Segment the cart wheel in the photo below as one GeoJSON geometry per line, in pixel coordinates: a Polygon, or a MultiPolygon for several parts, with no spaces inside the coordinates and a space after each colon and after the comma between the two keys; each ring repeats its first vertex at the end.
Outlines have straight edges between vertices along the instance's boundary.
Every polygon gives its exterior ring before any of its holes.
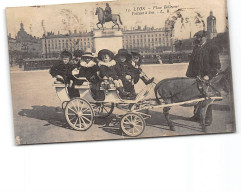
{"type": "Polygon", "coordinates": [[[97,104],[93,104],[92,106],[95,113],[95,117],[96,116],[100,118],[105,118],[111,115],[114,109],[114,103],[95,103],[97,104]]]}
{"type": "Polygon", "coordinates": [[[65,113],[65,117],[69,125],[76,130],[83,131],[87,130],[88,129],[92,126],[94,119],[94,113],[93,109],[88,101],[85,100],[80,98],[75,98],[68,102],[67,106],[66,104],[65,113]]]}
{"type": "Polygon", "coordinates": [[[129,136],[134,137],[138,136],[142,134],[146,126],[145,121],[142,116],[136,113],[127,113],[122,117],[120,125],[121,125],[121,129],[125,134],[129,136]]]}

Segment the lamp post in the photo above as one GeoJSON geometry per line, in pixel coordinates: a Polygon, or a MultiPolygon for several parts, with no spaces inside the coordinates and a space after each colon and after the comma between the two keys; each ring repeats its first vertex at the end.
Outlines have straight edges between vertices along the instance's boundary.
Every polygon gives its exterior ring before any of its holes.
{"type": "Polygon", "coordinates": [[[47,52],[47,45],[45,32],[43,35],[45,43],[45,58],[47,58],[48,57],[47,52]]]}

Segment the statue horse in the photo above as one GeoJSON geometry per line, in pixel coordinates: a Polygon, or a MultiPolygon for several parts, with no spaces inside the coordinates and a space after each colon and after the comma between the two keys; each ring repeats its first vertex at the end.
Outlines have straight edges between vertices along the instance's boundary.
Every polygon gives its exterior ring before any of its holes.
{"type": "Polygon", "coordinates": [[[97,25],[100,24],[101,24],[103,31],[104,31],[103,23],[104,24],[106,22],[111,22],[111,21],[115,24],[112,26],[112,30],[116,25],[118,26],[118,30],[120,30],[120,28],[118,22],[117,22],[119,18],[119,22],[122,26],[122,22],[119,14],[110,14],[109,18],[108,16],[107,18],[106,16],[103,9],[101,7],[97,7],[96,10],[95,16],[96,15],[98,15],[98,21],[100,21],[96,24],[99,29],[101,28],[97,25]]]}
{"type": "MultiPolygon", "coordinates": [[[[214,100],[207,97],[221,96],[221,89],[227,94],[230,92],[231,88],[230,81],[231,69],[230,67],[225,70],[220,72],[214,77],[209,81],[199,79],[183,77],[184,78],[171,78],[165,79],[159,82],[156,86],[154,90],[156,98],[157,104],[161,104],[160,100],[158,96],[160,96],[163,100],[165,104],[175,103],[198,99],[204,97],[206,97],[204,101],[198,103],[200,107],[200,125],[205,133],[207,129],[205,122],[206,113],[208,106],[214,102],[214,100]]],[[[170,107],[163,108],[163,113],[167,121],[170,130],[175,130],[174,123],[170,120],[169,113],[170,107]]],[[[193,106],[192,104],[188,106],[193,106]]]]}

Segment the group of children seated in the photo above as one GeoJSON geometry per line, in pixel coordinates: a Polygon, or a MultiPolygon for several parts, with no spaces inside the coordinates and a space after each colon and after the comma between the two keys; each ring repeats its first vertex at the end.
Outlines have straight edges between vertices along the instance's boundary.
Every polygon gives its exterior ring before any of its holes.
{"type": "Polygon", "coordinates": [[[89,48],[84,52],[78,49],[74,53],[74,57],[72,60],[72,54],[67,51],[61,53],[61,60],[60,64],[54,65],[50,70],[50,74],[55,77],[58,82],[64,83],[68,85],[68,91],[71,98],[79,96],[79,92],[75,89],[74,85],[82,85],[84,81],[76,79],[80,77],[85,77],[91,84],[91,89],[92,95],[95,100],[103,100],[104,97],[102,89],[107,90],[114,88],[116,88],[119,94],[120,98],[125,99],[135,99],[136,97],[134,86],[140,79],[147,85],[153,82],[154,78],[148,79],[149,78],[145,75],[140,67],[141,61],[141,55],[137,51],[133,51],[130,53],[124,49],[120,49],[116,55],[109,50],[105,49],[99,51],[96,57],[89,48]]]}

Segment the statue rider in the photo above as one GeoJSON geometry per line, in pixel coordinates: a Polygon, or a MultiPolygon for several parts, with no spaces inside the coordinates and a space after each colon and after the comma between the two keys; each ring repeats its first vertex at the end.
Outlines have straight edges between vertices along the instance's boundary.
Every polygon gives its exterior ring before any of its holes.
{"type": "Polygon", "coordinates": [[[105,14],[107,20],[109,20],[110,16],[111,16],[112,12],[111,8],[108,3],[106,3],[105,14]]]}

